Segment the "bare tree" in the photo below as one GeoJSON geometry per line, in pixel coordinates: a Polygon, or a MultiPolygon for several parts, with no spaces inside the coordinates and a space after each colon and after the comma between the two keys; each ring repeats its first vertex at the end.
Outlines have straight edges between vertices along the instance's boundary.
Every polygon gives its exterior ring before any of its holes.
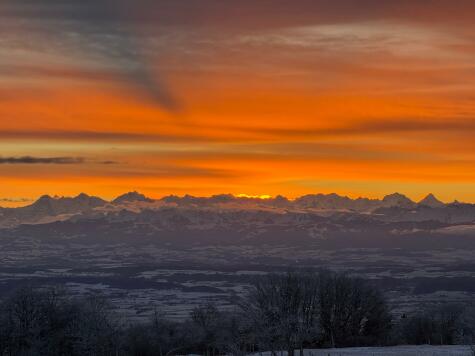
{"type": "Polygon", "coordinates": [[[404,320],[401,324],[403,342],[414,344],[436,344],[440,345],[463,344],[473,343],[473,333],[475,325],[475,318],[472,314],[471,309],[459,304],[444,304],[437,306],[424,309],[411,317],[404,320]]]}
{"type": "Polygon", "coordinates": [[[385,301],[379,291],[365,284],[362,280],[342,274],[323,272],[320,276],[319,300],[320,306],[320,323],[325,341],[333,347],[337,347],[349,345],[365,345],[375,343],[387,334],[391,326],[391,317],[387,309],[385,301]]]}
{"type": "MultiPolygon", "coordinates": [[[[283,274],[272,274],[258,280],[248,297],[235,312],[221,312],[211,304],[195,308],[186,322],[180,323],[167,320],[157,312],[148,323],[125,327],[112,311],[111,307],[104,298],[96,296],[76,300],[60,289],[23,288],[0,304],[0,355],[29,355],[74,356],[78,355],[107,356],[132,355],[136,356],[169,355],[192,352],[202,352],[210,356],[224,354],[243,355],[261,350],[270,351],[274,356],[279,351],[285,350],[291,356],[299,349],[302,356],[304,347],[317,347],[323,344],[335,346],[358,345],[369,345],[377,343],[389,328],[390,320],[384,300],[378,292],[361,281],[344,275],[326,272],[289,273],[283,274]]],[[[468,313],[461,325],[456,310],[448,308],[436,313],[439,327],[438,336],[442,342],[459,339],[472,337],[475,329],[475,316],[471,320],[468,313]]]]}
{"type": "Polygon", "coordinates": [[[191,316],[192,323],[196,326],[198,330],[201,335],[201,343],[206,355],[213,355],[216,353],[217,345],[217,337],[221,316],[221,314],[213,304],[209,303],[202,306],[196,308],[192,311],[191,316]]]}
{"type": "Polygon", "coordinates": [[[2,346],[4,353],[12,355],[95,355],[117,355],[119,351],[119,337],[120,329],[116,319],[104,299],[96,297],[92,297],[85,300],[74,300],[61,289],[55,288],[35,288],[27,287],[19,290],[2,304],[3,323],[0,327],[0,335],[2,335],[2,346]]]}
{"type": "Polygon", "coordinates": [[[70,332],[74,335],[75,343],[75,347],[79,352],[79,354],[85,354],[93,356],[105,356],[109,355],[114,356],[119,353],[120,345],[120,328],[119,321],[113,313],[110,306],[106,300],[99,296],[92,296],[80,302],[78,306],[78,316],[70,326],[70,332]]]}
{"type": "Polygon", "coordinates": [[[284,275],[269,275],[257,282],[253,290],[242,307],[246,314],[253,322],[261,348],[269,348],[274,354],[276,350],[283,348],[287,351],[289,356],[293,356],[297,348],[303,349],[303,345],[306,339],[314,337],[318,332],[318,313],[317,292],[318,286],[316,274],[298,274],[290,272],[284,275]]]}
{"type": "Polygon", "coordinates": [[[57,288],[37,289],[30,287],[25,287],[18,290],[2,304],[2,311],[3,319],[0,333],[2,336],[2,350],[8,354],[56,354],[67,353],[70,349],[70,340],[65,330],[71,317],[71,304],[63,291],[57,288]]]}

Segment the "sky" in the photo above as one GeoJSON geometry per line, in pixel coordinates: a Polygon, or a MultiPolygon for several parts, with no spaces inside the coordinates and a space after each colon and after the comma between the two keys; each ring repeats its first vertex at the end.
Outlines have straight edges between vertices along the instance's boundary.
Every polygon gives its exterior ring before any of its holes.
{"type": "Polygon", "coordinates": [[[296,197],[303,194],[335,192],[353,197],[378,197],[397,191],[418,200],[431,191],[444,201],[458,200],[475,202],[475,2],[471,0],[272,0],[135,0],[1,0],[0,15],[0,206],[22,205],[43,194],[72,196],[84,192],[107,198],[135,189],[152,197],[189,194],[202,196],[223,193],[296,197]]]}

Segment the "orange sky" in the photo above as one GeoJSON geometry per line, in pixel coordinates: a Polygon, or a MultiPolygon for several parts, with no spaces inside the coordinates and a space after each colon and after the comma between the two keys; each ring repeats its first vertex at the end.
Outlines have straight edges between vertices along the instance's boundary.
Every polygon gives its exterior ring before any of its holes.
{"type": "Polygon", "coordinates": [[[0,10],[0,205],[19,205],[42,194],[74,195],[83,191],[109,198],[129,190],[138,190],[153,197],[175,194],[209,195],[219,193],[296,196],[316,192],[378,197],[398,190],[417,200],[431,191],[443,200],[475,201],[475,27],[467,13],[475,13],[473,2],[462,1],[456,9],[451,1],[361,1],[357,10],[351,1],[298,1],[229,2],[228,6],[204,0],[198,12],[196,2],[138,1],[134,12],[119,1],[116,6],[126,14],[118,20],[104,0],[84,3],[91,8],[67,10],[53,5],[33,5],[25,0],[7,0],[0,10]],[[228,23],[221,16],[231,16],[228,23]]]}

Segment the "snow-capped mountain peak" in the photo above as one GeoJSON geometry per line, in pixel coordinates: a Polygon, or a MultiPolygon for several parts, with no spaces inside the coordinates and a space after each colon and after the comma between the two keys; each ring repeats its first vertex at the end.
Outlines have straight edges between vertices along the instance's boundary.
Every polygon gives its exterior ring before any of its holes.
{"type": "Polygon", "coordinates": [[[443,207],[445,204],[441,201],[436,198],[432,193],[430,193],[423,199],[417,204],[422,205],[434,208],[443,207]]]}
{"type": "Polygon", "coordinates": [[[384,207],[389,207],[413,208],[415,205],[415,203],[404,195],[396,192],[396,193],[391,194],[384,197],[382,201],[384,207]]]}
{"type": "Polygon", "coordinates": [[[112,201],[112,203],[117,204],[127,203],[136,202],[153,202],[153,199],[151,199],[142,194],[135,191],[133,192],[129,192],[118,197],[112,201]]]}

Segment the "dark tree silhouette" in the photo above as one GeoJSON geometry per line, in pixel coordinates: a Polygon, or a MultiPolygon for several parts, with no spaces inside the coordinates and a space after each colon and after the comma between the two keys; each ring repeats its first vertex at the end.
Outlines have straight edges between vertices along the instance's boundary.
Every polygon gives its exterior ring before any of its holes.
{"type": "Polygon", "coordinates": [[[362,279],[349,277],[345,274],[340,274],[328,272],[322,272],[319,276],[319,285],[320,323],[323,335],[323,341],[333,347],[368,345],[383,343],[391,327],[391,317],[383,297],[379,291],[369,286],[362,279]]]}
{"type": "Polygon", "coordinates": [[[302,354],[304,345],[326,344],[335,347],[350,345],[370,345],[383,343],[391,327],[391,317],[387,309],[385,301],[379,292],[365,284],[362,280],[344,275],[324,271],[317,273],[289,273],[282,275],[270,275],[257,282],[254,288],[243,305],[243,309],[252,320],[260,348],[271,350],[285,349],[289,355],[293,355],[296,349],[300,349],[302,354]]]}
{"type": "Polygon", "coordinates": [[[316,275],[308,273],[302,274],[288,273],[284,275],[270,275],[257,282],[253,290],[242,307],[245,312],[252,321],[260,348],[273,351],[284,348],[290,355],[294,355],[294,349],[302,348],[305,341],[318,336],[318,305],[317,301],[318,291],[318,282],[316,275]]]}
{"type": "Polygon", "coordinates": [[[119,326],[114,320],[107,303],[101,298],[90,298],[81,301],[75,300],[66,295],[63,290],[55,288],[39,289],[28,287],[19,290],[9,298],[1,304],[0,345],[0,355],[92,355],[117,355],[120,347],[119,342],[119,326]]]}

